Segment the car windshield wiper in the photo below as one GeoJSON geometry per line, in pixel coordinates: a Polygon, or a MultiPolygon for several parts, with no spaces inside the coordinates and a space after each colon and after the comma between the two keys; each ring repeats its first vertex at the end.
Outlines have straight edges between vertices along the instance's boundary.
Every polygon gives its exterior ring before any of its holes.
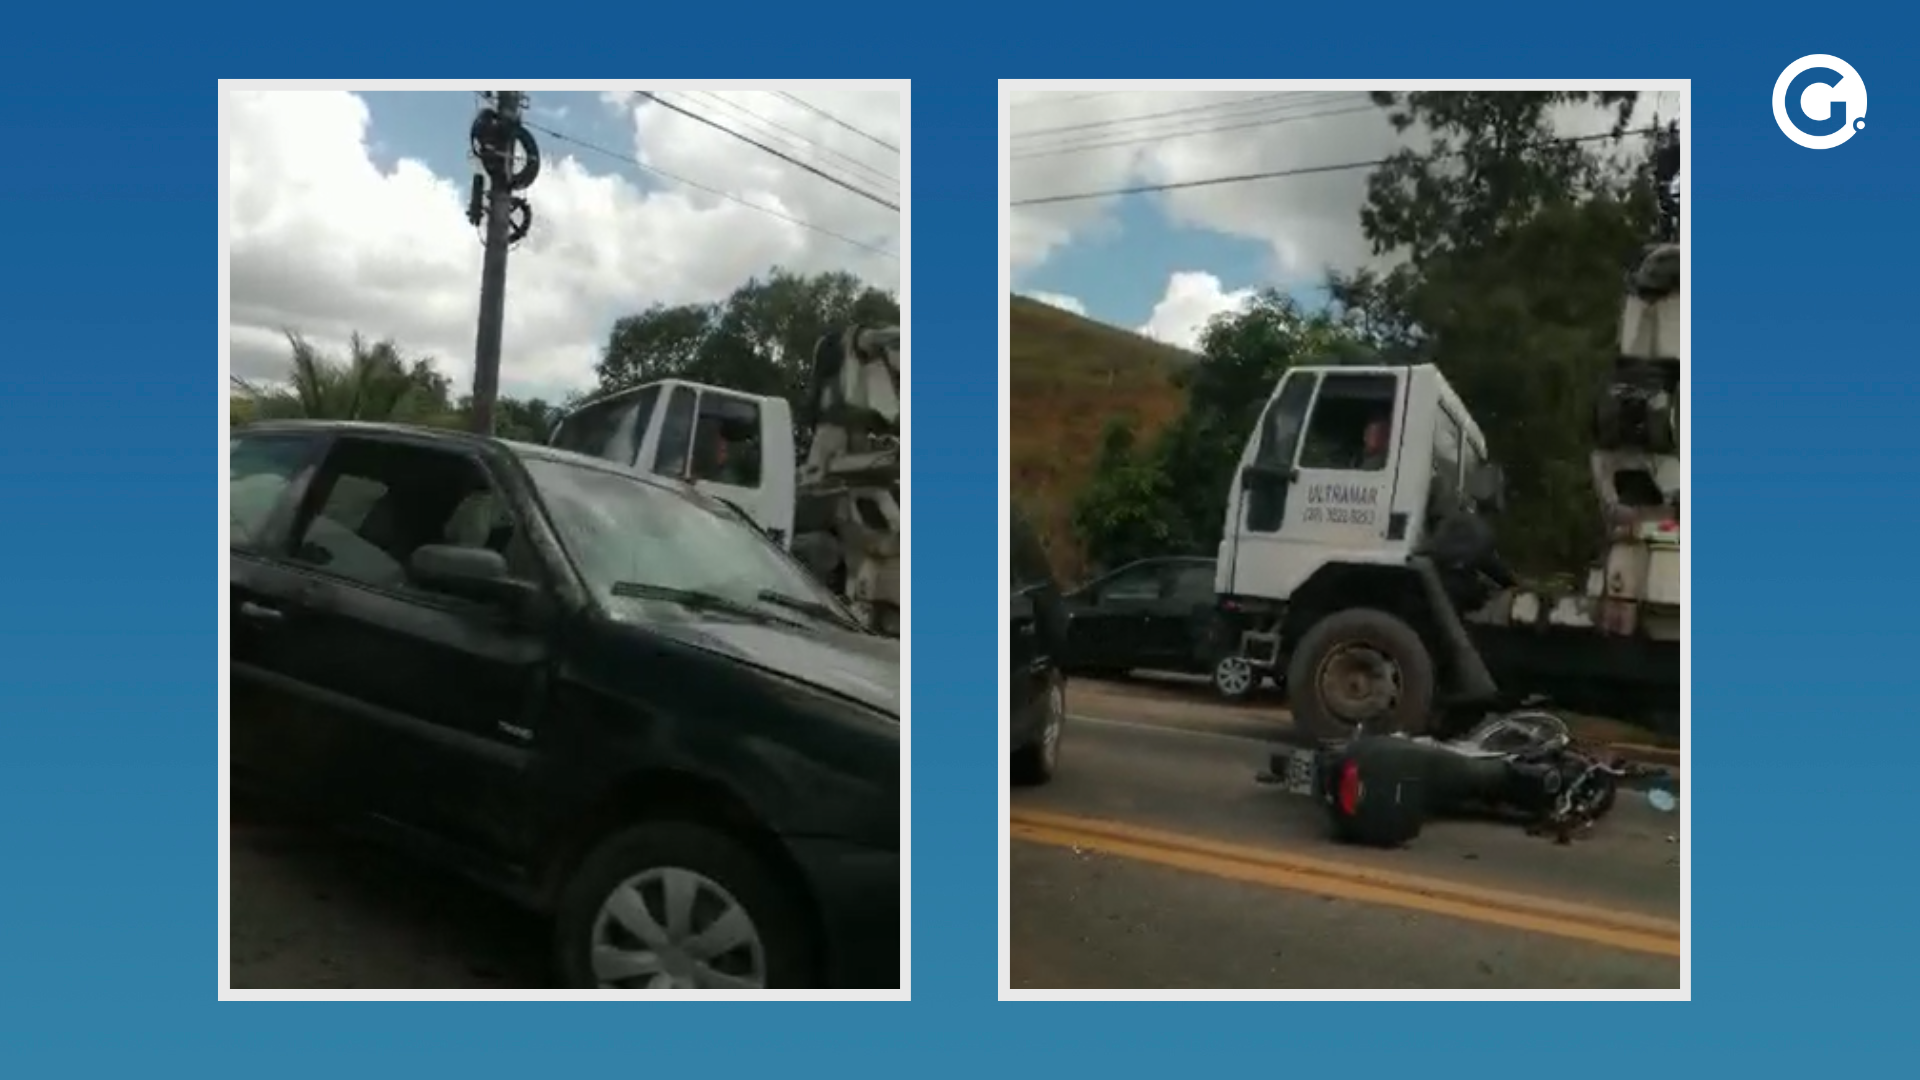
{"type": "MultiPolygon", "coordinates": [[[[759,620],[770,619],[770,615],[762,609],[713,592],[641,582],[620,581],[613,584],[610,591],[615,597],[665,600],[698,610],[719,611],[759,620]]],[[[793,621],[782,619],[776,621],[789,622],[793,621]]]]}
{"type": "Polygon", "coordinates": [[[868,629],[846,614],[825,603],[792,596],[770,589],[764,589],[757,594],[759,601],[832,622],[842,627],[864,631],[868,629]]]}

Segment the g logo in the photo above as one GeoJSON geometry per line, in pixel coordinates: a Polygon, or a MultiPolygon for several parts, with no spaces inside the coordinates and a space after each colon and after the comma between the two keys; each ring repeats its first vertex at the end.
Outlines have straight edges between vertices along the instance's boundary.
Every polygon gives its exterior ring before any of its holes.
{"type": "Polygon", "coordinates": [[[1817,54],[1803,57],[1789,65],[1777,79],[1772,98],[1774,115],[1782,132],[1796,144],[1811,149],[1829,149],[1843,144],[1865,126],[1867,96],[1862,79],[1849,64],[1831,55],[1817,54]]]}

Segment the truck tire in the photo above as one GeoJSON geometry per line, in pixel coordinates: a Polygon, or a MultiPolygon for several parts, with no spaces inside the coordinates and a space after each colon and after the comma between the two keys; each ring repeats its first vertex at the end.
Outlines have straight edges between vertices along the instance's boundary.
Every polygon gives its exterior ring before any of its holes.
{"type": "Polygon", "coordinates": [[[1341,740],[1350,737],[1358,723],[1364,722],[1369,732],[1417,734],[1426,728],[1431,714],[1435,680],[1433,658],[1417,632],[1397,616],[1376,609],[1354,608],[1331,613],[1313,624],[1291,652],[1286,681],[1294,723],[1303,733],[1320,740],[1341,740]]]}

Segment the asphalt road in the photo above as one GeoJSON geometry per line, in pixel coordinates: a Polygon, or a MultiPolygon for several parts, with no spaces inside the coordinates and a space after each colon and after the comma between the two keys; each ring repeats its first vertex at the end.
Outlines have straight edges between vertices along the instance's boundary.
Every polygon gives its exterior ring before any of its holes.
{"type": "Polygon", "coordinates": [[[1679,820],[1628,794],[1589,838],[1562,847],[1503,821],[1435,821],[1410,848],[1386,853],[1329,844],[1317,807],[1252,779],[1266,762],[1267,744],[1242,731],[1155,714],[1129,719],[1080,714],[1087,704],[1119,712],[1111,698],[1086,695],[1071,702],[1059,776],[1047,787],[1014,789],[1011,863],[1012,971],[1014,988],[1418,988],[1423,987],[1626,988],[1679,986],[1679,820]]]}
{"type": "Polygon", "coordinates": [[[232,824],[230,913],[231,985],[237,989],[502,989],[551,987],[547,929],[541,921],[463,881],[426,869],[403,857],[305,823],[255,801],[236,801],[232,824]]]}

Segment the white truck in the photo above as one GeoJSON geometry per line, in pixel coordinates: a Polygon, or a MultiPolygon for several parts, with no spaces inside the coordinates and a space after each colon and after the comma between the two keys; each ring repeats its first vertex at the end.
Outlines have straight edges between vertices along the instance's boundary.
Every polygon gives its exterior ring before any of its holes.
{"type": "Polygon", "coordinates": [[[804,426],[810,436],[804,460],[798,457],[795,416],[786,399],[676,379],[657,380],[588,399],[561,417],[548,440],[552,445],[680,479],[735,508],[832,586],[871,628],[894,637],[899,634],[899,334],[897,328],[855,327],[823,337],[815,349],[804,426]]]}
{"type": "Polygon", "coordinates": [[[1590,469],[1606,526],[1600,562],[1587,573],[1584,592],[1561,596],[1506,588],[1472,611],[1459,611],[1422,547],[1446,507],[1498,490],[1503,478],[1467,405],[1433,365],[1294,368],[1277,384],[1232,480],[1216,572],[1220,654],[1285,683],[1297,723],[1310,735],[1339,739],[1357,723],[1415,733],[1446,726],[1450,708],[1544,693],[1566,707],[1667,725],[1677,721],[1680,677],[1681,527],[1679,247],[1666,242],[1650,247],[1629,275],[1621,322],[1619,361],[1595,412],[1590,469]]]}

